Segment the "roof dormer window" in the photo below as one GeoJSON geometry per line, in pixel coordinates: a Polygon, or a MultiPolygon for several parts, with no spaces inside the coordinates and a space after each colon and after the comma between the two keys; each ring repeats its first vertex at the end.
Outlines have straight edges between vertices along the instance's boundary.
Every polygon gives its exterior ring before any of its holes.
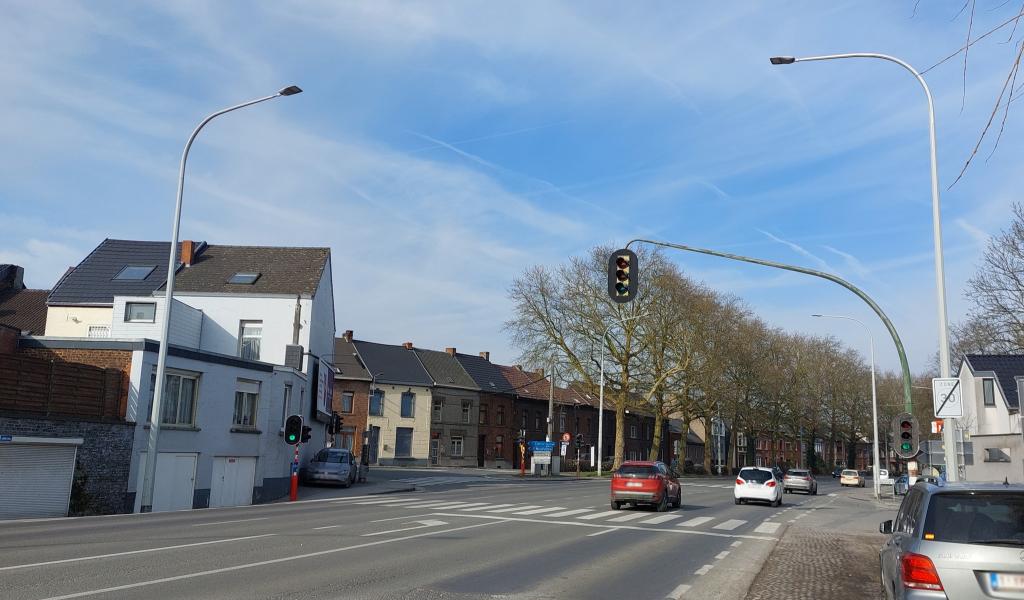
{"type": "Polygon", "coordinates": [[[260,276],[260,273],[256,272],[237,272],[228,279],[227,283],[235,284],[253,285],[260,276]]]}
{"type": "Polygon", "coordinates": [[[140,281],[144,280],[152,273],[156,266],[149,265],[145,266],[130,265],[126,265],[112,278],[115,280],[119,280],[140,281]]]}

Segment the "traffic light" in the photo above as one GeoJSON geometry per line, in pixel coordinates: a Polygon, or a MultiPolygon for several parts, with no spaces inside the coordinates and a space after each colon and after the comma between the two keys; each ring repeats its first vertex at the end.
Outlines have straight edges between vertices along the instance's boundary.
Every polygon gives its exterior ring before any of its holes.
{"type": "Polygon", "coordinates": [[[328,435],[333,436],[341,433],[343,425],[343,419],[341,415],[335,411],[336,412],[332,412],[331,418],[328,424],[327,431],[328,435]]]}
{"type": "Polygon", "coordinates": [[[308,442],[311,438],[312,427],[303,425],[301,429],[301,442],[304,443],[308,442]]]}
{"type": "Polygon", "coordinates": [[[893,422],[893,433],[896,455],[903,459],[908,460],[913,458],[919,453],[920,434],[918,421],[915,416],[907,412],[896,416],[893,422]]]}
{"type": "Polygon", "coordinates": [[[637,293],[639,273],[639,268],[637,256],[633,251],[626,249],[620,249],[610,255],[608,263],[608,293],[612,300],[618,303],[626,303],[632,301],[637,293]]]}
{"type": "Polygon", "coordinates": [[[584,439],[582,434],[577,434],[575,438],[575,447],[578,449],[582,448],[584,439]]]}
{"type": "Polygon", "coordinates": [[[300,436],[304,428],[303,425],[303,418],[299,415],[291,415],[286,419],[284,437],[287,444],[292,445],[298,444],[300,436]]]}

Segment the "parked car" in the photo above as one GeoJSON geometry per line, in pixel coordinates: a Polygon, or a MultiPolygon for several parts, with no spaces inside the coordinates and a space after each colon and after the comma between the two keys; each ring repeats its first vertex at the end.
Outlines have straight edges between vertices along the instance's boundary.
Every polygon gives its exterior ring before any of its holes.
{"type": "Polygon", "coordinates": [[[767,502],[772,506],[780,506],[782,502],[783,488],[781,480],[772,469],[765,467],[745,467],[740,470],[735,481],[734,490],[734,498],[735,504],[745,504],[751,501],[767,502]]]}
{"type": "Polygon", "coordinates": [[[904,495],[908,492],[909,486],[909,480],[908,475],[904,474],[897,477],[894,484],[894,494],[899,495],[904,495]]]}
{"type": "Polygon", "coordinates": [[[653,505],[658,512],[664,512],[670,504],[674,508],[681,507],[681,487],[675,476],[670,473],[666,465],[659,461],[625,461],[613,474],[611,483],[610,502],[612,509],[617,510],[628,502],[636,506],[643,504],[653,505]]]}
{"type": "Polygon", "coordinates": [[[339,484],[347,488],[355,482],[358,475],[358,467],[351,452],[342,448],[323,448],[311,461],[305,471],[305,479],[306,483],[323,482],[339,484]]]}
{"type": "Polygon", "coordinates": [[[817,482],[810,470],[804,469],[790,469],[785,475],[783,482],[784,493],[791,493],[796,490],[802,491],[812,495],[817,495],[817,482]]]}
{"type": "Polygon", "coordinates": [[[840,476],[843,469],[842,467],[836,467],[832,472],[832,477],[835,478],[841,477],[840,476]]]}
{"type": "Polygon", "coordinates": [[[844,487],[848,486],[861,487],[865,487],[865,478],[858,471],[850,469],[845,469],[841,472],[840,479],[840,484],[844,487]]]}
{"type": "Polygon", "coordinates": [[[1020,598],[1024,593],[1024,561],[1021,556],[1024,545],[1024,486],[987,483],[953,483],[938,485],[923,483],[916,483],[903,500],[895,519],[880,523],[879,531],[889,536],[880,553],[881,582],[887,599],[945,598],[1020,598]]]}

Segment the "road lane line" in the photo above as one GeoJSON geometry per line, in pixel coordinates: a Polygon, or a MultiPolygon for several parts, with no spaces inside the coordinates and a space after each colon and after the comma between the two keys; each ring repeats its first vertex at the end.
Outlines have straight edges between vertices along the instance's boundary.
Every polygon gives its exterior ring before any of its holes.
{"type": "Polygon", "coordinates": [[[592,510],[585,508],[583,509],[578,509],[568,510],[560,512],[547,515],[545,516],[552,517],[561,517],[580,514],[589,512],[592,510]]]}
{"type": "Polygon", "coordinates": [[[215,525],[228,524],[246,522],[262,520],[268,519],[270,517],[257,517],[259,518],[254,518],[234,520],[194,524],[191,526],[195,527],[215,525]]]}
{"type": "Polygon", "coordinates": [[[680,600],[685,593],[692,587],[687,584],[681,584],[666,596],[666,600],[680,600]]]}
{"type": "Polygon", "coordinates": [[[657,524],[684,517],[683,514],[665,514],[667,515],[662,515],[640,522],[644,524],[657,524]]]}
{"type": "Polygon", "coordinates": [[[557,507],[551,507],[528,510],[521,511],[511,513],[518,515],[529,515],[540,514],[555,511],[565,510],[566,507],[555,506],[557,507]]]}
{"type": "Polygon", "coordinates": [[[701,576],[705,574],[715,567],[714,565],[706,564],[693,573],[696,575],[701,576]]]}
{"type": "Polygon", "coordinates": [[[646,517],[650,514],[649,513],[639,512],[635,512],[631,513],[628,513],[614,518],[608,519],[608,522],[625,522],[646,517]]]}
{"type": "Polygon", "coordinates": [[[741,540],[737,540],[731,543],[732,548],[733,547],[737,547],[741,545],[742,545],[743,542],[741,540]]]}
{"type": "Polygon", "coordinates": [[[504,521],[490,521],[488,522],[454,528],[374,541],[365,543],[309,553],[209,570],[112,587],[51,597],[43,600],[65,600],[143,587],[206,576],[276,564],[371,547],[375,546],[475,528],[502,523],[504,521]]]}
{"type": "MultiPolygon", "coordinates": [[[[330,526],[326,526],[316,527],[312,529],[314,530],[321,530],[335,528],[340,527],[340,525],[331,525],[330,526]]],[[[402,518],[406,518],[408,517],[404,517],[402,518]]]]}
{"type": "Polygon", "coordinates": [[[731,519],[717,525],[713,527],[714,529],[729,530],[733,530],[748,522],[745,520],[731,519]]]}
{"type": "Polygon", "coordinates": [[[449,523],[439,520],[422,520],[418,521],[411,521],[407,523],[420,523],[420,525],[392,530],[364,534],[360,537],[373,537],[375,536],[412,530],[446,525],[449,523]]]}
{"type": "Polygon", "coordinates": [[[462,509],[473,506],[479,506],[487,503],[453,502],[455,503],[450,502],[448,503],[431,507],[433,509],[441,510],[456,509],[462,509]]]}
{"type": "Polygon", "coordinates": [[[782,523],[768,521],[764,521],[764,522],[754,529],[755,533],[774,534],[778,529],[782,523]]]}
{"type": "Polygon", "coordinates": [[[377,500],[357,502],[352,503],[358,505],[367,505],[394,506],[416,502],[419,500],[414,498],[406,498],[404,499],[399,499],[377,500]]]}
{"type": "Polygon", "coordinates": [[[381,519],[370,521],[370,523],[375,523],[386,522],[403,519],[414,519],[422,517],[427,517],[431,516],[431,513],[424,514],[412,516],[406,515],[396,517],[381,519]]]}
{"type": "Polygon", "coordinates": [[[593,537],[598,536],[615,531],[619,530],[616,526],[611,528],[605,529],[594,533],[588,534],[587,537],[593,537]]]}
{"type": "Polygon", "coordinates": [[[405,504],[400,507],[402,508],[425,509],[452,504],[450,500],[448,501],[434,501],[421,503],[411,504],[405,504]]]}
{"type": "Polygon", "coordinates": [[[713,520],[713,517],[697,517],[676,525],[679,527],[693,527],[698,526],[704,524],[713,520]]]}
{"type": "Polygon", "coordinates": [[[25,568],[91,560],[124,556],[191,547],[254,539],[278,535],[270,533],[257,535],[223,539],[170,546],[114,553],[41,562],[0,567],[0,571],[4,571],[25,568]]]}
{"type": "Polygon", "coordinates": [[[488,510],[489,509],[495,509],[516,506],[513,504],[486,504],[482,506],[472,507],[461,509],[468,512],[488,510]]]}
{"type": "Polygon", "coordinates": [[[612,516],[621,514],[620,511],[612,510],[578,517],[576,518],[583,520],[590,520],[612,516]]]}
{"type": "Polygon", "coordinates": [[[494,510],[488,510],[484,512],[503,513],[535,508],[542,508],[538,505],[528,505],[526,506],[521,506],[510,508],[506,508],[494,510]]]}
{"type": "Polygon", "coordinates": [[[730,554],[730,551],[723,551],[719,553],[715,556],[715,560],[720,560],[724,558],[730,554]]]}

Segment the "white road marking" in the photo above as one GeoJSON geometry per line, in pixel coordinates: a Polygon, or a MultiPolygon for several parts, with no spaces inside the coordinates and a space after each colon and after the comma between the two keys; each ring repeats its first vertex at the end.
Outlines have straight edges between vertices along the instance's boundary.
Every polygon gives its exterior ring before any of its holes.
{"type": "Polygon", "coordinates": [[[648,524],[657,524],[684,517],[683,514],[666,514],[664,515],[657,516],[647,520],[642,521],[639,523],[648,524]]]}
{"type": "Polygon", "coordinates": [[[454,509],[462,509],[473,506],[478,506],[488,504],[484,503],[455,502],[453,503],[443,504],[431,507],[433,509],[441,510],[454,509]]]}
{"type": "Polygon", "coordinates": [[[501,520],[478,524],[387,539],[309,553],[209,570],[112,587],[47,598],[43,600],[65,600],[160,584],[252,568],[315,557],[391,543],[403,541],[491,525],[500,524],[501,520]]]}
{"type": "Polygon", "coordinates": [[[715,567],[714,565],[706,564],[693,573],[696,575],[701,576],[705,574],[715,567]]]}
{"type": "Polygon", "coordinates": [[[363,501],[352,503],[358,505],[397,505],[418,502],[419,500],[415,498],[407,498],[403,499],[397,499],[377,500],[363,501]]]}
{"type": "Polygon", "coordinates": [[[430,515],[429,513],[427,514],[417,515],[413,516],[405,515],[396,517],[381,519],[370,521],[370,523],[375,523],[386,522],[403,519],[413,519],[419,517],[429,517],[430,515]]]}
{"type": "Polygon", "coordinates": [[[543,508],[528,510],[517,512],[513,512],[513,514],[522,515],[527,515],[540,514],[548,512],[564,510],[567,507],[546,507],[548,508],[543,508]]]}
{"type": "Polygon", "coordinates": [[[698,526],[713,520],[713,517],[697,517],[681,523],[677,524],[677,526],[682,527],[691,527],[698,526]]]}
{"type": "Polygon", "coordinates": [[[607,520],[610,522],[625,522],[646,517],[650,514],[649,513],[641,512],[632,512],[613,518],[607,520]]]}
{"type": "Polygon", "coordinates": [[[774,534],[778,529],[782,523],[767,521],[765,521],[755,528],[755,533],[774,534]]]}
{"type": "MultiPolygon", "coordinates": [[[[314,530],[321,530],[335,528],[340,527],[340,525],[331,525],[330,526],[326,526],[316,527],[312,529],[314,530]]],[[[406,517],[401,517],[404,518],[408,518],[406,517]]]]}
{"type": "Polygon", "coordinates": [[[835,493],[831,493],[827,495],[829,496],[827,497],[835,497],[838,495],[835,493]]]}
{"type": "Polygon", "coordinates": [[[552,517],[561,517],[580,514],[590,512],[590,509],[585,508],[583,509],[578,509],[563,511],[564,512],[553,513],[545,516],[552,517]]]}
{"type": "Polygon", "coordinates": [[[4,571],[25,568],[99,559],[116,557],[139,554],[161,551],[231,542],[262,538],[277,535],[270,533],[257,535],[223,539],[153,548],[122,552],[65,559],[0,567],[0,571],[4,571]]]}
{"type": "Polygon", "coordinates": [[[737,540],[731,543],[732,548],[733,547],[737,547],[739,546],[743,543],[741,540],[737,540]]]}
{"type": "Polygon", "coordinates": [[[618,528],[613,527],[611,528],[605,529],[594,533],[588,534],[587,537],[593,537],[598,536],[618,530],[618,528]]]}
{"type": "Polygon", "coordinates": [[[448,505],[452,503],[449,501],[431,501],[431,502],[408,504],[402,505],[401,508],[406,508],[423,509],[448,505]]]}
{"type": "Polygon", "coordinates": [[[748,522],[745,520],[731,519],[717,525],[713,527],[714,529],[729,530],[733,530],[748,522]]]}
{"type": "Polygon", "coordinates": [[[715,560],[720,560],[724,558],[730,554],[730,551],[723,551],[719,553],[715,556],[715,560]]]}
{"type": "Polygon", "coordinates": [[[486,505],[466,508],[461,510],[472,511],[479,511],[507,507],[516,506],[513,504],[490,504],[486,505]]]}
{"type": "Polygon", "coordinates": [[[579,517],[578,518],[582,520],[591,520],[621,514],[619,511],[612,510],[579,517]]]}
{"type": "Polygon", "coordinates": [[[419,523],[420,525],[392,530],[363,534],[362,537],[371,537],[381,535],[430,527],[434,527],[438,526],[447,525],[447,522],[436,520],[421,520],[417,521],[410,521],[406,523],[419,523]]]}
{"type": "Polygon", "coordinates": [[[666,596],[666,600],[680,600],[685,593],[692,587],[687,584],[681,584],[666,596]]]}
{"type": "Polygon", "coordinates": [[[535,508],[542,508],[538,505],[529,505],[525,506],[522,506],[510,508],[506,508],[495,510],[488,510],[485,512],[502,513],[511,512],[519,510],[523,510],[535,508]]]}
{"type": "Polygon", "coordinates": [[[202,523],[193,524],[192,527],[206,526],[237,523],[244,522],[263,520],[270,518],[268,517],[257,517],[259,518],[254,518],[234,520],[216,522],[202,523]]]}

